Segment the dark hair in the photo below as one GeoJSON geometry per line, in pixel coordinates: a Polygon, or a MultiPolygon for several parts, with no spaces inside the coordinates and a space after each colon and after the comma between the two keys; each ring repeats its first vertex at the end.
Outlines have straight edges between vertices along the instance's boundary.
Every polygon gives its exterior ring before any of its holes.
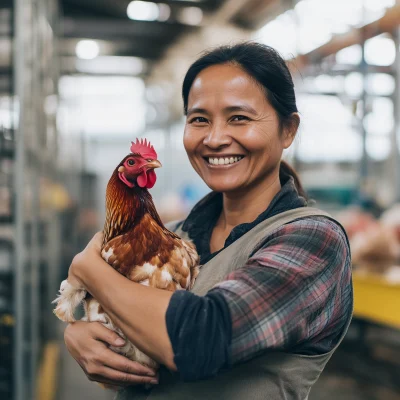
{"type": "MultiPolygon", "coordinates": [[[[284,60],[276,50],[266,45],[253,42],[238,43],[240,44],[222,46],[206,52],[196,61],[191,65],[186,74],[183,82],[182,93],[185,115],[187,114],[189,93],[196,76],[203,70],[211,66],[221,64],[231,63],[240,67],[252,77],[264,90],[268,100],[277,113],[280,125],[282,127],[293,122],[292,114],[297,112],[296,100],[293,81],[288,68],[284,60]]],[[[286,162],[281,159],[280,172],[281,178],[287,175],[293,176],[296,187],[300,195],[307,198],[296,171],[286,162]]]]}

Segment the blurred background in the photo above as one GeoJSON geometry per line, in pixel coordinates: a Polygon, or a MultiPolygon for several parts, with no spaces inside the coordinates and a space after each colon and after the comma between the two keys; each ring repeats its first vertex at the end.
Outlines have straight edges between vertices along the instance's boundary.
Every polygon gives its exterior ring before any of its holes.
{"type": "Polygon", "coordinates": [[[151,192],[164,222],[182,217],[209,190],[191,168],[182,144],[184,122],[180,88],[185,71],[204,49],[241,40],[255,40],[275,47],[286,59],[294,77],[302,123],[298,137],[285,157],[298,171],[309,194],[319,207],[332,213],[346,228],[351,241],[354,269],[355,308],[354,319],[347,336],[310,395],[311,400],[339,399],[348,400],[400,399],[400,0],[164,0],[160,1],[98,0],[0,0],[0,400],[111,399],[114,395],[89,382],[64,348],[62,338],[63,325],[53,316],[51,303],[73,257],[103,225],[105,186],[115,166],[129,151],[130,141],[144,136],[154,144],[164,168],[157,171],[159,180],[151,192]]]}

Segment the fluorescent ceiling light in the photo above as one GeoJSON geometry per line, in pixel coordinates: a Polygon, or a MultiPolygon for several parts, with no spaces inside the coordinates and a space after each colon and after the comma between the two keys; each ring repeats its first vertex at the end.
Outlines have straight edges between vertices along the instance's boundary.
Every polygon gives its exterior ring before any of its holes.
{"type": "Polygon", "coordinates": [[[163,22],[168,20],[171,14],[171,9],[168,4],[160,3],[158,4],[159,14],[159,15],[157,19],[158,21],[163,22]]]}
{"type": "Polygon", "coordinates": [[[380,11],[383,9],[391,7],[395,5],[396,1],[397,0],[364,0],[364,6],[368,9],[374,11],[380,11]]]}
{"type": "Polygon", "coordinates": [[[181,23],[194,26],[200,24],[203,18],[203,13],[201,9],[197,7],[186,7],[182,9],[178,15],[178,19],[181,23]]]}
{"type": "Polygon", "coordinates": [[[391,75],[384,73],[375,73],[367,75],[367,89],[366,87],[368,93],[377,96],[389,96],[393,94],[395,90],[396,85],[395,78],[391,75]]]}
{"type": "Polygon", "coordinates": [[[152,2],[142,1],[137,0],[130,2],[127,8],[127,14],[129,18],[133,20],[150,21],[156,21],[159,17],[159,8],[157,4],[152,2]]]}
{"type": "Polygon", "coordinates": [[[271,46],[281,53],[285,58],[289,58],[297,54],[296,47],[296,40],[292,40],[297,36],[296,28],[297,26],[293,16],[294,16],[293,12],[288,11],[281,15],[277,18],[267,24],[254,35],[254,39],[260,42],[271,46]]]}
{"type": "Polygon", "coordinates": [[[99,53],[99,46],[97,42],[93,40],[82,40],[77,43],[76,48],[76,54],[79,58],[88,60],[93,59],[97,57],[99,53]]]}
{"type": "MultiPolygon", "coordinates": [[[[145,127],[145,119],[146,105],[144,97],[145,85],[142,79],[133,77],[127,77],[71,76],[65,76],[60,79],[60,88],[61,107],[63,111],[62,119],[58,121],[60,132],[70,135],[83,133],[88,137],[111,139],[120,136],[131,138],[143,132],[145,127]]],[[[105,164],[108,160],[103,160],[105,164]]]]}
{"type": "Polygon", "coordinates": [[[98,74],[133,75],[131,76],[140,74],[144,72],[145,66],[145,62],[141,59],[137,57],[106,56],[97,57],[95,60],[76,60],[76,69],[80,72],[94,74],[98,74]]]}
{"type": "Polygon", "coordinates": [[[368,156],[377,161],[382,161],[388,158],[390,154],[391,150],[391,143],[388,137],[374,136],[369,136],[366,140],[366,149],[368,156]]]}
{"type": "Polygon", "coordinates": [[[348,96],[353,97],[357,97],[356,98],[362,95],[363,89],[363,77],[361,73],[357,72],[352,72],[347,75],[345,79],[345,92],[346,92],[348,96]]]}
{"type": "Polygon", "coordinates": [[[396,56],[396,47],[394,41],[389,37],[385,37],[385,35],[380,35],[365,41],[365,59],[367,63],[371,65],[384,66],[389,66],[393,64],[395,60],[396,56]]]}
{"type": "Polygon", "coordinates": [[[361,63],[362,59],[362,49],[360,45],[356,44],[343,49],[336,53],[336,62],[340,64],[344,64],[357,65],[361,63]]]}

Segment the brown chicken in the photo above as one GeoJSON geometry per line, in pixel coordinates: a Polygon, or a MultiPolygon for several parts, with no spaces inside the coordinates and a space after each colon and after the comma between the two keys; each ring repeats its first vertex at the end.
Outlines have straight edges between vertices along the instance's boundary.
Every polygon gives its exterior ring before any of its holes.
{"type": "MultiPolygon", "coordinates": [[[[104,238],[101,253],[103,259],[117,271],[132,281],[148,286],[171,291],[191,288],[198,273],[198,255],[193,244],[180,238],[164,226],[157,212],[148,189],[154,186],[156,179],[155,168],[161,167],[154,149],[146,140],[137,141],[131,145],[131,153],[124,158],[114,171],[109,181],[106,192],[106,219],[103,232],[104,238]]],[[[83,320],[100,322],[126,339],[123,333],[113,323],[97,301],[81,288],[72,287],[66,280],[61,284],[59,297],[54,301],[57,305],[54,312],[59,319],[66,322],[74,322],[74,309],[83,301],[85,313],[83,320]]],[[[158,364],[139,350],[128,340],[123,348],[112,348],[132,360],[154,368],[158,364]]]]}

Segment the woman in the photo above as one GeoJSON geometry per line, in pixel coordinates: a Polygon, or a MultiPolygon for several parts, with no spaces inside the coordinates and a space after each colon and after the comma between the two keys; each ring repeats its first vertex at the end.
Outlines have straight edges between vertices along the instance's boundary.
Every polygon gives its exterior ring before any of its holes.
{"type": "Polygon", "coordinates": [[[69,279],[85,286],[133,343],[163,365],[160,375],[108,350],[108,345],[121,345],[121,339],[98,323],[78,322],[68,326],[65,333],[66,346],[90,379],[118,386],[132,385],[119,393],[118,398],[181,399],[219,398],[224,399],[305,399],[329,358],[343,337],[352,314],[351,260],[347,238],[341,226],[322,212],[308,207],[306,197],[294,170],[281,160],[282,153],[294,140],[300,122],[292,79],[283,59],[271,48],[255,42],[217,48],[204,55],[191,66],[185,77],[182,90],[186,119],[184,145],[192,166],[213,191],[194,207],[186,220],[173,226],[177,233],[194,241],[200,255],[202,267],[193,292],[180,291],[173,293],[147,287],[128,281],[107,265],[99,255],[101,236],[97,235],[71,265],[69,279]],[[140,394],[143,382],[153,386],[152,394],[140,394]]]}

